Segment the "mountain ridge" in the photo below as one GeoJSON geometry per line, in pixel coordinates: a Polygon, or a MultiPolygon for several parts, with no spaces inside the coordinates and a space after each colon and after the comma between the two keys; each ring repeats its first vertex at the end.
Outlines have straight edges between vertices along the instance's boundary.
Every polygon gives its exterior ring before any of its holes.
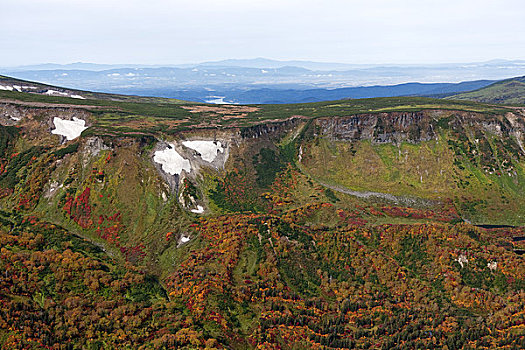
{"type": "Polygon", "coordinates": [[[465,93],[453,95],[450,98],[461,100],[469,100],[490,103],[521,105],[525,105],[525,76],[502,80],[488,86],[465,93]]]}

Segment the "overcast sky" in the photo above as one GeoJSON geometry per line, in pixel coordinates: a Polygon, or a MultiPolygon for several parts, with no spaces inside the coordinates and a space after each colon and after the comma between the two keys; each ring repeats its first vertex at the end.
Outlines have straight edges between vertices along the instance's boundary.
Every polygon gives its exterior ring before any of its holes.
{"type": "Polygon", "coordinates": [[[525,1],[521,0],[0,0],[0,67],[50,62],[57,63],[85,62],[104,63],[172,64],[234,58],[263,57],[277,59],[294,59],[352,63],[406,63],[471,62],[495,59],[525,59],[525,1]]]}

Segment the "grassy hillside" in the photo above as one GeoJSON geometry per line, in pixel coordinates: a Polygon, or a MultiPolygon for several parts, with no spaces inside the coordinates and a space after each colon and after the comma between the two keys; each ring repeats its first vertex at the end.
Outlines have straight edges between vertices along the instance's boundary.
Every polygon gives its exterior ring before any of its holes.
{"type": "Polygon", "coordinates": [[[447,97],[447,99],[476,101],[486,103],[494,103],[512,105],[525,105],[525,77],[520,77],[516,78],[510,79],[495,83],[484,88],[470,92],[463,93],[447,97]]]}

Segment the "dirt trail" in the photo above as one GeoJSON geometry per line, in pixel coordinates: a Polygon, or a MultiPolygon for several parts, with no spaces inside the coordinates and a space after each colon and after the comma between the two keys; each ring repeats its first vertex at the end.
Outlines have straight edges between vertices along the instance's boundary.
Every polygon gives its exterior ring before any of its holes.
{"type": "Polygon", "coordinates": [[[331,185],[318,181],[317,182],[321,185],[335,191],[347,194],[361,198],[369,198],[374,197],[379,198],[393,202],[397,204],[402,204],[408,206],[423,206],[428,207],[438,205],[439,201],[425,199],[417,197],[401,196],[397,196],[390,194],[378,192],[366,191],[355,191],[341,186],[331,185]]]}

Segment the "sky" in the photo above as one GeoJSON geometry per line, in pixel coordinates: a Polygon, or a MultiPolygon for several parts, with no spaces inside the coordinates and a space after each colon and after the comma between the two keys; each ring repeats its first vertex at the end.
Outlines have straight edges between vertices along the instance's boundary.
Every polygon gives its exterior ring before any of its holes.
{"type": "Polygon", "coordinates": [[[0,67],[45,63],[62,63],[83,62],[117,64],[177,64],[236,58],[262,57],[283,60],[306,60],[362,64],[375,63],[437,63],[478,62],[496,59],[525,59],[525,1],[521,0],[146,0],[0,0],[0,67]]]}

